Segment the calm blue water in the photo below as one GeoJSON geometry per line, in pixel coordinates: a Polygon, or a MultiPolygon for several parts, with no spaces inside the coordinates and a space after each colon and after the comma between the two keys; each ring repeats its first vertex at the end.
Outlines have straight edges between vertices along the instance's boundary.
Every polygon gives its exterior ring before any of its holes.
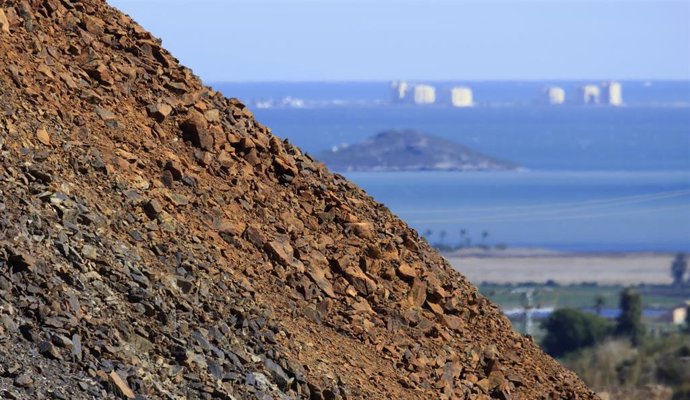
{"type": "Polygon", "coordinates": [[[357,183],[376,199],[382,202],[419,232],[432,231],[431,241],[439,241],[443,231],[445,243],[458,243],[461,239],[460,229],[464,229],[474,244],[506,244],[510,246],[542,247],[574,251],[690,251],[690,171],[623,172],[609,171],[578,172],[550,171],[528,171],[523,172],[371,173],[353,173],[345,175],[357,183]],[[485,240],[481,235],[485,230],[489,234],[485,240]]]}
{"type": "MultiPolygon", "coordinates": [[[[516,162],[527,168],[525,172],[491,173],[356,173],[347,176],[421,232],[432,230],[432,241],[440,240],[442,231],[446,243],[458,243],[463,228],[474,243],[532,246],[579,251],[690,251],[690,82],[623,82],[626,107],[547,107],[533,105],[534,96],[547,82],[472,82],[479,108],[387,106],[388,84],[384,82],[365,83],[264,83],[215,85],[221,91],[246,101],[290,96],[303,98],[310,107],[299,109],[290,108],[254,109],[256,117],[281,137],[286,138],[313,155],[337,145],[356,142],[387,129],[417,129],[456,141],[486,154],[516,162]]],[[[569,91],[582,82],[560,82],[569,91]]]]}
{"type": "Polygon", "coordinates": [[[458,109],[439,107],[384,107],[341,107],[310,109],[260,109],[254,111],[258,120],[271,127],[274,133],[293,142],[306,151],[313,154],[343,143],[355,143],[386,129],[417,129],[456,141],[484,153],[516,162],[530,169],[573,170],[690,170],[690,108],[609,107],[527,107],[458,109]]]}

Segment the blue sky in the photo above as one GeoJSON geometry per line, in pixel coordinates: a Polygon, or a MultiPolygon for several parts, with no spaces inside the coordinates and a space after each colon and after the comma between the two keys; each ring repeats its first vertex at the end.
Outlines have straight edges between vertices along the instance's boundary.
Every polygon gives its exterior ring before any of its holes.
{"type": "Polygon", "coordinates": [[[690,79],[690,0],[669,1],[565,0],[542,1],[388,0],[108,0],[163,40],[165,46],[206,81],[296,81],[416,79],[421,80],[690,79]]]}

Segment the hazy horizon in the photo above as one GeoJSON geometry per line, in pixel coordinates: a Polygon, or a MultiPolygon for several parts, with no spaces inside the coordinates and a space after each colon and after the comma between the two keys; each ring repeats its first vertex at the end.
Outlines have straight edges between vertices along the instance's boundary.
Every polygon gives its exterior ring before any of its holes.
{"type": "Polygon", "coordinates": [[[683,82],[681,83],[690,82],[690,78],[666,79],[645,78],[629,79],[618,79],[614,77],[608,77],[604,78],[583,78],[561,79],[542,79],[538,78],[532,79],[464,79],[460,78],[454,79],[438,79],[404,78],[358,79],[345,80],[335,79],[311,80],[306,79],[292,80],[285,79],[283,80],[209,80],[206,82],[210,84],[217,83],[237,84],[276,83],[286,83],[290,84],[311,83],[347,84],[352,83],[377,83],[397,81],[402,80],[412,82],[443,83],[455,83],[459,82],[476,83],[496,83],[505,82],[516,83],[523,82],[527,83],[548,82],[556,83],[561,82],[565,83],[592,82],[596,83],[600,82],[617,81],[622,83],[629,82],[683,82]]]}
{"type": "Polygon", "coordinates": [[[379,0],[302,0],[286,1],[264,0],[201,0],[193,3],[179,0],[110,0],[111,4],[129,14],[163,41],[165,47],[207,82],[257,82],[382,81],[394,79],[425,81],[621,80],[690,80],[690,2],[684,1],[517,1],[379,0]]]}

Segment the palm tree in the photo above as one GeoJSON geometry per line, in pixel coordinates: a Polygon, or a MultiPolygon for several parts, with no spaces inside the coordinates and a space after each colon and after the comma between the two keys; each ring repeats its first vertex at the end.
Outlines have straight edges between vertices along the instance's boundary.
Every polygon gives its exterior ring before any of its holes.
{"type": "Polygon", "coordinates": [[[687,261],[683,253],[678,253],[672,263],[671,268],[671,274],[673,278],[673,286],[679,287],[683,285],[683,279],[688,267],[687,261]]]}
{"type": "Polygon", "coordinates": [[[482,242],[481,247],[485,249],[488,249],[488,246],[486,245],[486,241],[489,235],[490,234],[486,231],[483,231],[482,234],[482,242]]]}
{"type": "Polygon", "coordinates": [[[459,230],[460,242],[458,248],[462,248],[465,240],[465,236],[467,232],[466,229],[461,229],[459,230]]]}
{"type": "Polygon", "coordinates": [[[441,230],[439,236],[440,234],[440,242],[443,243],[447,234],[446,230],[441,230]]]}
{"type": "Polygon", "coordinates": [[[600,295],[595,298],[594,308],[597,315],[601,315],[602,310],[606,302],[606,299],[601,295],[600,295]]]}

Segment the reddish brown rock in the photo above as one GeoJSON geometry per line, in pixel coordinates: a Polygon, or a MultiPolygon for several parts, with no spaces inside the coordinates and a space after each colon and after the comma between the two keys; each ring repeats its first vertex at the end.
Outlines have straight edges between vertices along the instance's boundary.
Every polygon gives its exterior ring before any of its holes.
{"type": "Polygon", "coordinates": [[[148,216],[153,219],[153,218],[157,218],[163,211],[163,206],[158,200],[154,199],[152,200],[151,200],[145,204],[144,209],[148,216]]]}
{"type": "Polygon", "coordinates": [[[214,123],[220,122],[221,121],[220,114],[219,110],[215,109],[211,109],[213,110],[207,110],[204,114],[205,119],[209,122],[214,123]]]}
{"type": "Polygon", "coordinates": [[[97,80],[101,83],[107,85],[113,85],[115,82],[107,66],[103,64],[97,64],[87,69],[90,76],[97,80]]]}
{"type": "Polygon", "coordinates": [[[181,164],[177,161],[172,160],[167,162],[165,166],[165,170],[170,172],[173,179],[177,181],[181,180],[183,175],[183,169],[181,164]]]}
{"type": "Polygon", "coordinates": [[[10,24],[8,19],[3,9],[0,9],[0,32],[5,33],[10,33],[10,24]]]}
{"type": "Polygon", "coordinates": [[[443,320],[446,326],[455,331],[462,332],[466,327],[466,325],[463,320],[459,317],[451,315],[444,315],[443,320]]]}
{"type": "Polygon", "coordinates": [[[374,229],[372,224],[364,222],[352,222],[345,225],[357,236],[364,239],[370,239],[374,238],[374,229]]]}
{"type": "Polygon", "coordinates": [[[135,399],[135,394],[124,380],[113,370],[108,376],[109,380],[115,387],[121,396],[128,399],[135,399]]]}
{"type": "Polygon", "coordinates": [[[87,14],[83,14],[81,20],[81,26],[89,32],[93,34],[100,34],[104,32],[105,26],[105,22],[101,19],[97,17],[87,14]]]}
{"type": "Polygon", "coordinates": [[[433,312],[438,315],[442,315],[444,314],[443,309],[441,306],[437,304],[432,302],[426,301],[426,304],[429,309],[433,312]]]}
{"type": "Polygon", "coordinates": [[[278,262],[284,266],[288,266],[292,264],[294,259],[293,253],[294,251],[292,247],[289,242],[289,239],[285,237],[278,237],[274,240],[266,243],[266,248],[270,253],[278,262]]]}
{"type": "Polygon", "coordinates": [[[226,219],[223,219],[216,222],[215,228],[221,233],[228,233],[235,236],[239,236],[245,231],[247,224],[241,221],[234,221],[226,219]]]}
{"type": "Polygon", "coordinates": [[[45,128],[41,128],[36,131],[36,137],[38,141],[47,146],[50,145],[50,136],[45,128]]]}
{"type": "Polygon", "coordinates": [[[330,297],[336,298],[333,287],[330,281],[326,278],[325,274],[325,270],[316,266],[310,266],[307,268],[307,272],[310,277],[323,292],[330,297]]]}
{"type": "Polygon", "coordinates": [[[208,129],[208,123],[202,114],[201,114],[193,110],[183,122],[182,121],[181,127],[184,136],[196,146],[204,150],[213,150],[213,136],[208,129]]]}
{"type": "Polygon", "coordinates": [[[359,266],[353,264],[349,264],[343,271],[346,278],[361,295],[367,296],[376,292],[377,286],[376,282],[369,277],[363,272],[359,266]]]}
{"type": "Polygon", "coordinates": [[[397,269],[397,271],[401,278],[407,280],[412,280],[416,278],[417,277],[417,273],[415,269],[411,266],[405,262],[401,262],[397,269]]]}
{"type": "Polygon", "coordinates": [[[274,159],[274,164],[279,173],[287,174],[293,176],[298,176],[298,169],[289,159],[279,156],[274,159]]]}
{"type": "Polygon", "coordinates": [[[164,121],[172,112],[173,108],[169,105],[165,103],[156,103],[148,107],[149,116],[150,115],[160,122],[164,121]]]}
{"type": "Polygon", "coordinates": [[[415,279],[411,288],[408,293],[408,300],[412,306],[421,307],[426,300],[427,292],[426,294],[427,287],[426,283],[419,279],[415,279]]]}
{"type": "Polygon", "coordinates": [[[594,395],[571,373],[545,355],[534,342],[513,332],[509,321],[407,225],[342,176],[333,173],[256,121],[246,106],[207,87],[162,47],[159,39],[101,0],[5,0],[0,18],[0,179],[2,183],[0,234],[0,297],[5,303],[0,318],[1,394],[22,399],[49,394],[56,398],[189,398],[444,399],[533,398],[594,399],[594,395]]]}

